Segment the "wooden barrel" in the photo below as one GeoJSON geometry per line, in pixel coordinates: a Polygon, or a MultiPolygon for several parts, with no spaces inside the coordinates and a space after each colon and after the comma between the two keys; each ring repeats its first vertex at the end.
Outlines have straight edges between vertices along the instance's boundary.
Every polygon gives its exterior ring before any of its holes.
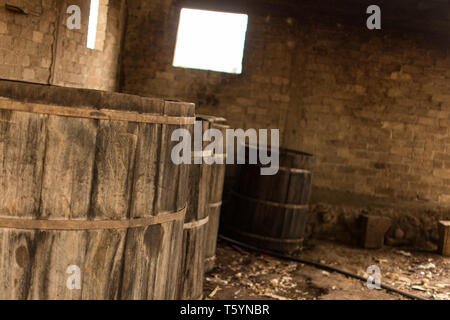
{"type": "MultiPolygon", "coordinates": [[[[233,190],[235,190],[238,182],[240,171],[242,169],[242,165],[232,164],[226,164],[225,178],[223,192],[223,201],[221,211],[221,220],[222,222],[222,216],[226,215],[228,211],[233,209],[233,190]]],[[[220,221],[219,229],[219,233],[222,233],[222,223],[220,221]]]]}
{"type": "Polygon", "coordinates": [[[120,94],[0,81],[0,299],[174,299],[178,282],[184,220],[187,197],[188,165],[175,166],[171,160],[171,150],[177,143],[171,141],[171,133],[178,128],[192,129],[194,121],[194,105],[120,94]]]}
{"type": "MultiPolygon", "coordinates": [[[[216,253],[216,249],[222,201],[226,167],[226,147],[224,143],[224,148],[220,154],[220,152],[214,155],[215,157],[222,158],[223,164],[216,163],[212,165],[211,181],[210,186],[211,187],[208,206],[208,212],[209,220],[206,238],[205,259],[205,273],[210,271],[215,267],[216,253]]],[[[216,123],[212,123],[211,127],[221,131],[224,137],[229,126],[222,124],[223,120],[219,119],[216,123]]]]}
{"type": "MultiPolygon", "coordinates": [[[[197,156],[201,158],[206,154],[202,151],[196,151],[192,156],[192,163],[189,169],[189,190],[187,207],[184,228],[181,270],[180,284],[178,286],[178,299],[187,300],[201,300],[203,293],[204,271],[205,247],[205,243],[208,220],[207,204],[209,196],[211,172],[211,167],[202,161],[202,164],[195,164],[194,161],[197,156]]],[[[201,121],[203,133],[210,128],[211,122],[206,118],[201,116],[197,116],[197,121],[201,121]]],[[[203,148],[208,144],[204,141],[203,148]]],[[[193,140],[191,145],[194,146],[193,140]]]]}
{"type": "Polygon", "coordinates": [[[225,213],[223,219],[223,233],[229,237],[256,247],[288,253],[301,249],[304,235],[306,221],[309,214],[308,206],[311,192],[313,157],[309,154],[288,150],[280,150],[280,168],[277,174],[272,176],[261,176],[259,165],[242,165],[239,171],[238,183],[235,184],[235,188],[232,193],[232,206],[225,213]]]}

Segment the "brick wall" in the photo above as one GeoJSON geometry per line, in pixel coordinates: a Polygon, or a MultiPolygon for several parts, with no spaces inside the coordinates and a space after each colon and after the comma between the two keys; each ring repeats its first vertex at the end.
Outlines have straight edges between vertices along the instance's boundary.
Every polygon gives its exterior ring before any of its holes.
{"type": "Polygon", "coordinates": [[[54,84],[71,87],[80,87],[94,89],[115,91],[117,88],[117,77],[119,65],[119,59],[124,20],[124,2],[121,0],[100,0],[99,20],[96,45],[94,50],[86,48],[90,7],[90,0],[64,0],[62,7],[64,13],[66,8],[70,5],[79,5],[82,13],[82,24],[80,30],[70,30],[65,26],[69,15],[67,14],[62,14],[60,20],[60,30],[58,37],[55,65],[55,75],[53,79],[54,84]],[[105,22],[105,17],[109,18],[105,22]]]}
{"type": "Polygon", "coordinates": [[[180,6],[164,0],[147,1],[129,0],[128,5],[128,22],[124,52],[122,86],[122,91],[146,96],[167,97],[196,102],[197,112],[226,116],[233,126],[241,128],[283,128],[289,103],[289,70],[293,52],[289,47],[290,35],[285,30],[291,26],[282,18],[267,18],[263,16],[253,16],[248,27],[244,62],[245,68],[241,75],[237,75],[172,67],[174,49],[177,32],[180,6]]]}
{"type": "MultiPolygon", "coordinates": [[[[342,193],[373,198],[373,202],[380,200],[390,204],[408,202],[411,206],[450,207],[450,137],[449,133],[450,107],[450,56],[446,37],[434,34],[430,29],[424,33],[409,30],[396,24],[397,15],[394,11],[383,15],[392,16],[393,20],[384,24],[386,31],[370,31],[365,28],[365,8],[356,8],[357,16],[342,18],[332,18],[295,3],[299,16],[288,10],[282,12],[275,10],[285,2],[255,10],[236,10],[250,15],[242,76],[172,67],[172,62],[180,10],[184,2],[130,0],[121,85],[123,91],[142,95],[172,97],[197,103],[197,112],[214,114],[228,118],[232,126],[244,128],[279,128],[282,132],[282,144],[286,147],[311,152],[317,156],[315,187],[318,202],[338,197],[344,202],[355,202],[342,193]]],[[[205,9],[227,10],[225,4],[203,5],[205,9]]],[[[432,26],[438,29],[450,21],[445,17],[432,26]]],[[[432,24],[424,20],[413,26],[421,28],[432,24]]]]}
{"type": "MultiPolygon", "coordinates": [[[[0,78],[4,79],[19,80],[42,83],[48,83],[50,78],[54,39],[57,21],[57,11],[55,8],[55,0],[43,0],[41,6],[33,6],[31,9],[39,16],[18,14],[5,10],[5,3],[22,6],[25,2],[16,0],[14,1],[0,0],[0,78]]],[[[29,4],[29,1],[24,4],[29,4]]]]}
{"type": "Polygon", "coordinates": [[[86,48],[88,22],[89,18],[90,0],[44,0],[40,1],[24,0],[0,0],[0,78],[47,84],[106,90],[116,90],[119,59],[125,16],[124,0],[101,0],[100,16],[98,30],[96,51],[86,48]],[[80,5],[82,18],[80,30],[70,30],[66,28],[66,21],[69,16],[66,12],[68,5],[80,5]],[[6,2],[31,12],[27,15],[10,12],[5,9],[6,2]]]}
{"type": "Polygon", "coordinates": [[[399,33],[382,32],[376,33],[360,28],[348,27],[332,28],[313,21],[314,28],[303,25],[299,29],[297,40],[299,45],[294,58],[290,108],[285,137],[285,145],[291,148],[305,150],[317,155],[318,167],[315,177],[315,185],[322,188],[409,202],[413,205],[427,203],[431,206],[450,206],[450,94],[450,54],[444,38],[430,41],[426,35],[411,32],[399,33]]]}

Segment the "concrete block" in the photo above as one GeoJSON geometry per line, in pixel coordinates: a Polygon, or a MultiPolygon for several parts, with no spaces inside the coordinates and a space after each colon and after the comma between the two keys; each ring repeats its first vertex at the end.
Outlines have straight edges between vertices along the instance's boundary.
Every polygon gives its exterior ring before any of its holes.
{"type": "Polygon", "coordinates": [[[390,218],[377,216],[361,215],[360,217],[361,221],[362,231],[361,246],[367,249],[378,249],[383,247],[384,243],[385,234],[389,229],[392,223],[390,218]]]}
{"type": "Polygon", "coordinates": [[[449,220],[447,221],[440,221],[438,226],[439,236],[439,253],[445,256],[450,256],[450,222],[449,220]]]}

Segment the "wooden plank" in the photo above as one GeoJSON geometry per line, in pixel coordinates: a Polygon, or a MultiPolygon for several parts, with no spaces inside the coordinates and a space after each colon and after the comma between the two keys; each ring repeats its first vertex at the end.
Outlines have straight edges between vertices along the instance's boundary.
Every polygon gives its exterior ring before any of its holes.
{"type": "Polygon", "coordinates": [[[440,221],[438,226],[439,232],[439,252],[444,256],[450,256],[450,221],[440,221]]]}
{"type": "Polygon", "coordinates": [[[160,153],[162,138],[162,126],[155,124],[139,124],[139,133],[136,154],[134,173],[133,195],[131,204],[130,217],[135,218],[153,216],[157,215],[156,198],[158,179],[161,173],[160,169],[165,167],[161,164],[160,153]]]}
{"type": "Polygon", "coordinates": [[[40,219],[74,219],[87,218],[90,205],[96,148],[97,128],[98,124],[96,120],[80,119],[72,119],[68,121],[65,117],[49,116],[47,123],[48,132],[46,142],[44,171],[41,195],[40,219]]]}
{"type": "Polygon", "coordinates": [[[0,110],[0,186],[1,190],[0,195],[0,215],[4,216],[27,217],[29,218],[34,217],[38,214],[40,203],[40,194],[46,142],[46,122],[47,116],[32,114],[19,113],[11,111],[0,110]]]}
{"type": "Polygon", "coordinates": [[[205,240],[207,228],[207,224],[197,228],[184,230],[183,243],[183,247],[181,263],[181,272],[178,299],[185,300],[199,300],[202,298],[203,290],[204,273],[205,249],[205,240]]]}
{"type": "Polygon", "coordinates": [[[130,230],[128,236],[125,251],[124,259],[123,282],[121,294],[122,299],[154,299],[158,300],[165,299],[175,299],[180,273],[179,269],[181,256],[181,250],[183,222],[184,218],[177,221],[160,225],[151,226],[143,230],[137,229],[130,230]]]}
{"type": "Polygon", "coordinates": [[[131,199],[132,184],[135,161],[135,154],[137,142],[137,137],[138,125],[129,123],[114,121],[106,121],[100,120],[96,144],[97,148],[92,195],[92,202],[91,209],[89,213],[90,218],[102,220],[108,219],[117,220],[125,218],[129,218],[129,206],[131,199]]]}
{"type": "Polygon", "coordinates": [[[214,266],[214,262],[216,253],[217,240],[219,227],[220,216],[220,212],[221,208],[220,206],[216,207],[209,207],[208,212],[209,220],[208,224],[207,231],[205,246],[205,272],[208,272],[212,270],[214,266]]]}
{"type": "Polygon", "coordinates": [[[15,230],[0,229],[0,271],[2,276],[0,278],[0,299],[4,300],[27,299],[28,297],[32,272],[31,268],[32,264],[32,259],[31,254],[33,247],[34,231],[27,231],[23,232],[15,230]]]}

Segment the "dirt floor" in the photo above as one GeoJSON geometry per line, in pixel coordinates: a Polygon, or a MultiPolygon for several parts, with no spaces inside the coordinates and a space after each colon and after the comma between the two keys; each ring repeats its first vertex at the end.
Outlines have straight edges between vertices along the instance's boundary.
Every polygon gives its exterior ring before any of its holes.
{"type": "MultiPolygon", "coordinates": [[[[217,251],[217,259],[216,268],[206,276],[204,295],[205,299],[216,300],[262,300],[266,299],[293,300],[376,300],[409,299],[400,295],[383,290],[367,289],[367,283],[354,279],[349,278],[337,273],[328,272],[306,265],[251,252],[219,240],[217,251]]],[[[437,254],[411,251],[388,247],[378,250],[366,250],[328,242],[315,240],[307,243],[303,252],[297,256],[303,259],[328,265],[362,276],[367,277],[367,267],[375,265],[380,268],[382,276],[382,283],[427,299],[438,300],[450,300],[450,258],[445,258],[437,254]]]]}

